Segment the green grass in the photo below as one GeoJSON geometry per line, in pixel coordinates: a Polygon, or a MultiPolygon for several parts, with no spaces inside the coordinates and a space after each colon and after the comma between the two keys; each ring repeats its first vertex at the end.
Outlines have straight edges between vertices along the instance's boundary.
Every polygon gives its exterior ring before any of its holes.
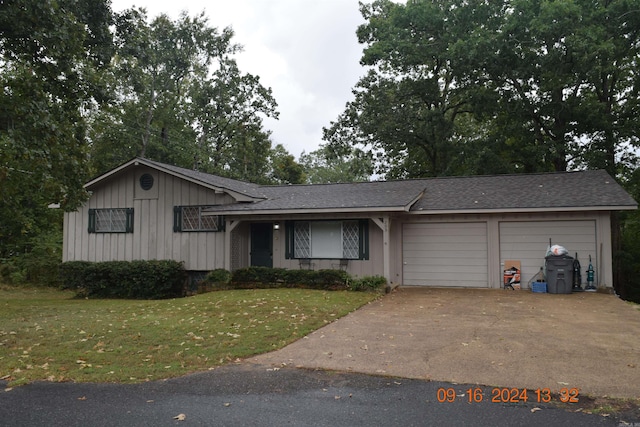
{"type": "Polygon", "coordinates": [[[291,289],[244,290],[214,292],[182,299],[147,301],[115,300],[88,300],[74,299],[71,293],[39,288],[15,288],[0,286],[0,379],[8,380],[10,387],[38,380],[88,382],[138,382],[178,376],[191,372],[207,370],[226,363],[280,348],[375,299],[379,295],[372,293],[291,289]]]}

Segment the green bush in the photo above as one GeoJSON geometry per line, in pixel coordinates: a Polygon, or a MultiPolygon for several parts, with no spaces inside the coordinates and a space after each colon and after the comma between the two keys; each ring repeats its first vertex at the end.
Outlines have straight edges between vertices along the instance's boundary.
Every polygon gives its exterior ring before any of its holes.
{"type": "Polygon", "coordinates": [[[49,286],[60,286],[59,275],[56,273],[61,263],[62,255],[62,232],[56,228],[44,232],[27,240],[22,247],[7,258],[0,259],[0,277],[4,282],[18,285],[26,283],[49,286]]]}
{"type": "Polygon", "coordinates": [[[78,261],[62,263],[61,268],[61,279],[65,288],[76,290],[77,297],[98,298],[154,299],[163,299],[183,296],[186,277],[186,272],[182,263],[168,260],[153,260],[149,261],[113,261],[93,263],[78,261]]]}
{"type": "Polygon", "coordinates": [[[228,270],[224,269],[215,269],[207,274],[204,280],[209,283],[218,284],[228,284],[231,280],[231,274],[228,270]]]}
{"type": "Polygon", "coordinates": [[[387,281],[385,277],[379,276],[365,276],[365,277],[353,279],[349,281],[348,288],[349,290],[358,291],[378,291],[382,289],[387,286],[387,281]]]}
{"type": "Polygon", "coordinates": [[[309,270],[289,270],[281,268],[255,267],[249,267],[234,271],[231,280],[230,287],[235,288],[253,288],[276,287],[297,287],[315,289],[323,289],[327,290],[346,289],[349,280],[349,276],[346,272],[339,270],[321,270],[317,271],[309,270]]]}
{"type": "Polygon", "coordinates": [[[199,284],[198,289],[198,293],[207,292],[213,290],[220,290],[229,289],[229,285],[231,281],[232,275],[228,270],[224,269],[216,269],[209,272],[205,277],[199,284]]]}

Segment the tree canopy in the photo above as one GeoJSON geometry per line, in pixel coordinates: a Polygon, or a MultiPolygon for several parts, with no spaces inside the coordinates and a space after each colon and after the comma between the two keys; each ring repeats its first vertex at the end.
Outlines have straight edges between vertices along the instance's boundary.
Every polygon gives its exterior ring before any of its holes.
{"type": "Polygon", "coordinates": [[[614,175],[628,161],[634,162],[633,148],[637,145],[640,31],[640,0],[572,1],[516,0],[491,2],[484,0],[408,0],[405,4],[377,0],[369,4],[361,4],[361,12],[366,21],[356,32],[364,47],[361,63],[370,69],[355,86],[353,99],[338,118],[325,131],[325,140],[332,146],[349,145],[363,146],[379,156],[378,171],[391,178],[464,174],[549,171],[588,167],[604,168],[614,175]]]}
{"type": "Polygon", "coordinates": [[[184,13],[174,20],[163,14],[150,20],[144,10],[130,9],[115,16],[115,42],[116,50],[112,65],[111,92],[114,98],[108,106],[97,111],[92,118],[91,135],[92,160],[96,171],[102,171],[121,163],[134,156],[148,157],[160,161],[230,177],[256,182],[268,182],[269,160],[272,148],[269,132],[263,129],[262,122],[263,117],[278,117],[277,105],[270,89],[261,85],[259,77],[240,71],[233,56],[242,48],[232,42],[233,32],[231,28],[219,29],[210,26],[204,13],[191,17],[184,13]]]}
{"type": "Polygon", "coordinates": [[[0,258],[24,250],[23,245],[40,232],[50,227],[50,219],[55,216],[46,208],[50,204],[59,204],[66,210],[74,209],[86,199],[82,184],[87,172],[86,159],[87,149],[85,113],[90,106],[101,102],[105,93],[99,75],[109,62],[112,50],[112,42],[109,27],[111,19],[109,1],[73,1],[69,0],[49,1],[13,0],[4,2],[0,11],[0,145],[0,216],[3,225],[0,230],[0,258]]]}
{"type": "Polygon", "coordinates": [[[0,150],[0,261],[33,251],[36,244],[52,247],[60,238],[61,213],[47,207],[55,204],[68,211],[78,208],[88,197],[82,186],[88,179],[136,156],[142,156],[181,166],[260,183],[302,182],[305,178],[301,168],[282,146],[272,147],[270,133],[263,128],[262,118],[278,116],[277,105],[270,88],[263,87],[258,76],[241,72],[234,57],[242,48],[233,42],[232,28],[219,29],[212,27],[203,13],[192,17],[184,13],[174,20],[163,14],[150,20],[144,10],[133,8],[114,15],[108,0],[0,0],[0,150]]]}

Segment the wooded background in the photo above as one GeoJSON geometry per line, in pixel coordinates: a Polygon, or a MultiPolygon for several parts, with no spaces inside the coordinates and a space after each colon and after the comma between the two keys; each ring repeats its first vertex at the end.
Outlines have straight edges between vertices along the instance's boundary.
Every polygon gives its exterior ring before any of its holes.
{"type": "MultiPolygon", "coordinates": [[[[639,96],[640,0],[409,0],[405,3],[378,0],[359,6],[365,23],[353,31],[363,47],[361,63],[366,71],[353,89],[353,97],[343,112],[324,129],[324,143],[296,159],[264,129],[263,118],[279,116],[273,91],[261,84],[259,76],[241,72],[234,57],[242,48],[233,42],[233,29],[211,27],[204,13],[172,19],[165,15],[150,17],[141,9],[113,13],[109,0],[4,0],[0,2],[0,192],[0,272],[4,282],[56,283],[51,271],[60,261],[62,210],[74,210],[87,199],[82,183],[136,156],[262,184],[292,184],[463,175],[545,172],[604,168],[638,200],[640,195],[638,164],[639,96]]],[[[638,212],[613,215],[615,289],[623,298],[640,301],[640,249],[638,212]]],[[[567,190],[589,192],[588,187],[567,190]]]]}

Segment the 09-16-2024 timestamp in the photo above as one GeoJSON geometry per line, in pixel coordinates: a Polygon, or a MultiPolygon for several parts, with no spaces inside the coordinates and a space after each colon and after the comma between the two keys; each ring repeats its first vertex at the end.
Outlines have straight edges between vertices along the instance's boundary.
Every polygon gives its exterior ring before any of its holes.
{"type": "MultiPolygon", "coordinates": [[[[575,403],[579,402],[579,390],[576,388],[562,388],[555,396],[549,388],[531,390],[515,388],[500,388],[496,387],[491,389],[490,403],[522,403],[527,402],[544,403],[548,403],[557,398],[560,402],[567,403],[575,403]]],[[[452,403],[459,400],[463,400],[469,403],[479,403],[490,397],[485,395],[485,390],[479,387],[467,389],[465,393],[461,394],[457,394],[454,388],[445,388],[441,387],[437,389],[437,401],[441,403],[452,403]]]]}

